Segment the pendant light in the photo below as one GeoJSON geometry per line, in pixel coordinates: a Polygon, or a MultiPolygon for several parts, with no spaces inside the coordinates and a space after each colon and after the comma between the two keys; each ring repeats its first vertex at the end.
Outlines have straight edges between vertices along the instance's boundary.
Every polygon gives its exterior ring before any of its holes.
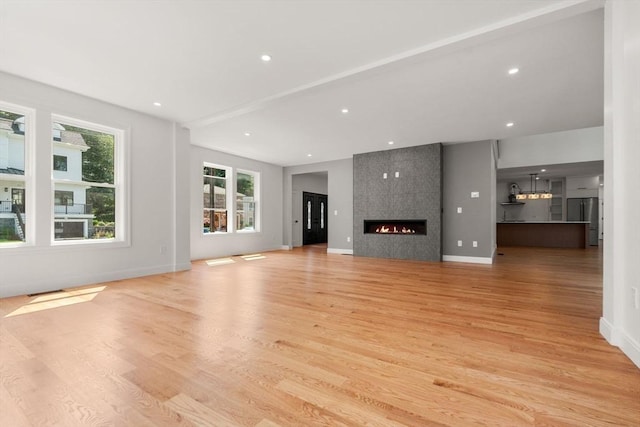
{"type": "Polygon", "coordinates": [[[538,175],[539,174],[535,173],[530,174],[530,190],[528,193],[524,192],[516,195],[516,199],[519,200],[528,199],[528,200],[551,199],[553,194],[546,192],[537,192],[537,185],[538,175]]]}

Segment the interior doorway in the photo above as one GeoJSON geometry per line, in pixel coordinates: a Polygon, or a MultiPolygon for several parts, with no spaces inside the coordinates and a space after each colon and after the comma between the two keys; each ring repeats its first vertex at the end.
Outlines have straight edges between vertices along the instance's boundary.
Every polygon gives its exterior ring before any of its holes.
{"type": "Polygon", "coordinates": [[[317,244],[322,243],[327,243],[327,195],[307,192],[303,192],[303,245],[317,244]]]}
{"type": "Polygon", "coordinates": [[[292,220],[291,227],[291,239],[292,247],[303,247],[303,245],[313,245],[307,241],[323,240],[327,243],[316,243],[316,245],[327,245],[329,240],[328,225],[328,171],[315,171],[292,175],[292,193],[291,216],[292,220]],[[305,193],[320,195],[326,197],[323,204],[318,202],[318,200],[311,200],[311,206],[312,210],[311,217],[311,231],[308,227],[308,207],[304,197],[305,193]],[[317,209],[315,216],[317,222],[314,223],[314,209],[317,209]]]}

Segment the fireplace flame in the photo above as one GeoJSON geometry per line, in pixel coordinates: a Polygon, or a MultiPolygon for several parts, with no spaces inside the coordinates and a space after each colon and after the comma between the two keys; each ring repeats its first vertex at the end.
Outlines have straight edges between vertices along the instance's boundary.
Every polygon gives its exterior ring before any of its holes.
{"type": "Polygon", "coordinates": [[[400,229],[399,230],[396,226],[390,227],[385,225],[381,225],[383,226],[376,228],[375,232],[379,234],[415,234],[416,232],[414,229],[408,228],[404,226],[400,229]]]}

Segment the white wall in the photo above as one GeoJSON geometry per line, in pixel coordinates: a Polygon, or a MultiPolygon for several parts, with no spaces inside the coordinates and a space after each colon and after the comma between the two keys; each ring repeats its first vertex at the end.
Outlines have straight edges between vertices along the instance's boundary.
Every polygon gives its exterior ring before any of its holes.
{"type": "Polygon", "coordinates": [[[292,183],[294,175],[327,171],[328,181],[327,191],[329,212],[328,219],[328,252],[349,254],[353,252],[353,160],[351,158],[342,160],[290,167],[284,169],[283,185],[284,191],[283,244],[291,248],[293,244],[292,230],[294,225],[292,215],[292,183]]]}
{"type": "Polygon", "coordinates": [[[566,177],[566,198],[598,197],[600,186],[600,181],[599,176],[575,176],[571,177],[566,177]]]}
{"type": "MultiPolygon", "coordinates": [[[[173,155],[177,138],[173,123],[0,72],[0,97],[3,101],[36,109],[35,185],[28,190],[27,203],[32,204],[30,211],[32,216],[34,239],[34,246],[14,248],[0,248],[0,297],[46,291],[74,286],[171,271],[190,266],[179,262],[180,257],[175,249],[183,246],[188,236],[175,235],[174,230],[189,220],[186,216],[176,214],[178,207],[171,191],[174,187],[176,173],[181,172],[184,166],[177,163],[173,155]],[[126,148],[129,154],[130,238],[128,244],[113,245],[107,244],[51,245],[51,219],[52,187],[50,179],[52,152],[50,115],[54,113],[121,129],[127,132],[126,148]]],[[[188,193],[188,188],[183,186],[175,190],[188,193]]]]}
{"type": "MultiPolygon", "coordinates": [[[[190,178],[190,214],[191,222],[190,227],[191,259],[194,260],[281,249],[282,245],[282,222],[283,212],[282,167],[236,156],[204,148],[200,146],[192,146],[190,150],[191,155],[190,178]],[[202,218],[203,214],[203,203],[202,188],[203,184],[202,171],[203,162],[211,163],[260,173],[260,197],[258,207],[261,213],[260,231],[253,233],[213,233],[203,234],[202,218]]],[[[196,139],[193,144],[199,144],[196,139]]]]}
{"type": "Polygon", "coordinates": [[[640,368],[640,308],[634,304],[634,289],[640,292],[640,223],[637,217],[640,207],[640,199],[637,195],[637,186],[640,181],[640,169],[637,164],[640,157],[640,144],[638,140],[640,133],[640,87],[638,78],[640,69],[640,2],[608,0],[605,5],[605,172],[604,182],[608,189],[604,192],[604,265],[603,314],[600,324],[600,332],[612,344],[618,346],[640,368]]]}
{"type": "Polygon", "coordinates": [[[604,156],[603,133],[603,127],[589,128],[520,137],[503,139],[498,142],[499,150],[498,169],[536,165],[541,165],[571,163],[603,160],[604,156]]]}

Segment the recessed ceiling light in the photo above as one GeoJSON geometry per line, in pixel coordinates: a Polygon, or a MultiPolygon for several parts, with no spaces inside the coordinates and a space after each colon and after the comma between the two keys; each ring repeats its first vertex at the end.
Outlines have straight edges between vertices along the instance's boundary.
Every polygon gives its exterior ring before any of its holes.
{"type": "Polygon", "coordinates": [[[506,125],[506,127],[512,127],[514,126],[514,122],[508,122],[506,125]]]}
{"type": "Polygon", "coordinates": [[[519,71],[519,69],[515,67],[513,68],[512,68],[508,70],[508,74],[513,75],[518,73],[519,71]]]}
{"type": "Polygon", "coordinates": [[[153,105],[157,107],[161,107],[163,105],[159,102],[154,102],[153,105]]]}
{"type": "Polygon", "coordinates": [[[251,134],[250,132],[245,132],[244,135],[248,137],[252,135],[251,134]]]}
{"type": "Polygon", "coordinates": [[[536,176],[535,179],[538,180],[540,179],[539,176],[536,176]]]}
{"type": "Polygon", "coordinates": [[[345,108],[342,108],[341,111],[342,114],[347,114],[349,113],[349,109],[345,108]]]}
{"type": "Polygon", "coordinates": [[[307,154],[307,157],[312,157],[312,154],[307,154]]]}
{"type": "Polygon", "coordinates": [[[388,141],[389,146],[390,145],[393,145],[394,143],[394,141],[388,141]]]}
{"type": "Polygon", "coordinates": [[[262,56],[261,54],[261,60],[264,62],[268,62],[272,60],[272,59],[271,55],[267,54],[263,54],[262,56]]]}
{"type": "Polygon", "coordinates": [[[543,168],[542,170],[541,168],[541,172],[546,172],[547,170],[543,168]]]}

